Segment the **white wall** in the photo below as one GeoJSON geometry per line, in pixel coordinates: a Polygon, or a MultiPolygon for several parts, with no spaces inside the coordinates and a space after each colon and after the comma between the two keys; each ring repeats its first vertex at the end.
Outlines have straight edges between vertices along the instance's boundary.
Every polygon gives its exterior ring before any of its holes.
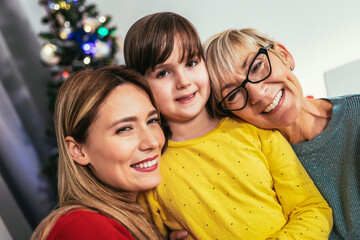
{"type": "Polygon", "coordinates": [[[325,80],[327,89],[327,93],[329,97],[344,95],[349,94],[360,94],[360,60],[356,61],[352,62],[326,72],[325,73],[325,80]]]}
{"type": "MultiPolygon", "coordinates": [[[[353,61],[360,59],[360,16],[359,12],[360,6],[360,0],[349,0],[345,1],[333,0],[303,0],[299,1],[279,0],[258,0],[254,1],[230,0],[213,1],[209,0],[183,0],[179,1],[163,0],[113,0],[91,1],[87,3],[95,3],[101,14],[113,16],[112,25],[117,26],[119,36],[124,37],[131,24],[144,15],[160,11],[174,11],[189,19],[198,30],[203,41],[214,33],[230,28],[239,28],[250,27],[257,28],[284,44],[293,55],[296,62],[295,73],[298,77],[304,89],[304,95],[312,95],[317,98],[327,96],[324,78],[324,72],[353,61]]],[[[40,18],[46,13],[38,4],[38,0],[19,0],[30,19],[30,23],[36,33],[41,30],[46,31],[48,26],[40,24],[40,18]]]]}

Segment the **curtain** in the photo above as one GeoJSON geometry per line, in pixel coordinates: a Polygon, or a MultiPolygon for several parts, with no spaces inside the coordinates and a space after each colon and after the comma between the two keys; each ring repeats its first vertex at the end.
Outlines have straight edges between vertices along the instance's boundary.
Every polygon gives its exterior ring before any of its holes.
{"type": "Polygon", "coordinates": [[[51,118],[48,108],[48,101],[46,93],[47,85],[50,75],[49,70],[41,64],[39,57],[40,45],[37,37],[32,30],[17,0],[0,0],[0,172],[22,211],[29,222],[30,226],[35,227],[39,222],[55,205],[56,192],[49,180],[41,172],[42,167],[49,157],[55,146],[55,138],[51,139],[46,135],[46,128],[51,125],[51,118]]]}

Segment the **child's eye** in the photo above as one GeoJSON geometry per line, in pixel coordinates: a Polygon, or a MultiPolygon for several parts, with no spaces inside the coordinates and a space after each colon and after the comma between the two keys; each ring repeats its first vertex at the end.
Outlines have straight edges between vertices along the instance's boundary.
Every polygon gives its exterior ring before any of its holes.
{"type": "Polygon", "coordinates": [[[169,72],[165,70],[160,72],[156,75],[157,78],[161,78],[166,77],[169,73],[169,72]]]}
{"type": "Polygon", "coordinates": [[[190,61],[186,63],[186,67],[190,67],[188,68],[195,67],[196,66],[198,62],[195,60],[191,60],[193,61],[190,61]]]}
{"type": "Polygon", "coordinates": [[[159,118],[152,118],[154,119],[150,119],[148,122],[148,124],[157,123],[159,122],[159,118]]]}
{"type": "Polygon", "coordinates": [[[130,126],[124,126],[126,127],[122,127],[118,129],[117,129],[115,133],[118,134],[124,132],[129,131],[133,128],[130,126]]]}

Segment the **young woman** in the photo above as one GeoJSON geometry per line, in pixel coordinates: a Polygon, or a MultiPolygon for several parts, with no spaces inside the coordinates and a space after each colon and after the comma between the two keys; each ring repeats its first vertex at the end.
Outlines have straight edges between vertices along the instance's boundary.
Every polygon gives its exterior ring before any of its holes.
{"type": "Polygon", "coordinates": [[[159,236],[147,220],[145,214],[135,201],[139,191],[150,189],[158,185],[161,180],[159,167],[161,151],[165,140],[163,132],[159,124],[159,114],[152,96],[142,76],[133,71],[120,66],[94,69],[88,69],[75,73],[63,83],[58,93],[55,111],[55,126],[59,152],[58,173],[58,187],[59,199],[58,208],[42,221],[34,233],[32,239],[159,239],[159,236]]]}

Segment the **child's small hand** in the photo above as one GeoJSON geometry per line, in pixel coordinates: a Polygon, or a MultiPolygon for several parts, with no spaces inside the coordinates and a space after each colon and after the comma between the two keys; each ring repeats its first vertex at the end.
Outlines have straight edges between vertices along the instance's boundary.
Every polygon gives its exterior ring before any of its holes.
{"type": "Polygon", "coordinates": [[[170,240],[180,240],[184,239],[188,236],[188,232],[185,230],[178,230],[171,232],[170,237],[169,235],[170,240]]]}

